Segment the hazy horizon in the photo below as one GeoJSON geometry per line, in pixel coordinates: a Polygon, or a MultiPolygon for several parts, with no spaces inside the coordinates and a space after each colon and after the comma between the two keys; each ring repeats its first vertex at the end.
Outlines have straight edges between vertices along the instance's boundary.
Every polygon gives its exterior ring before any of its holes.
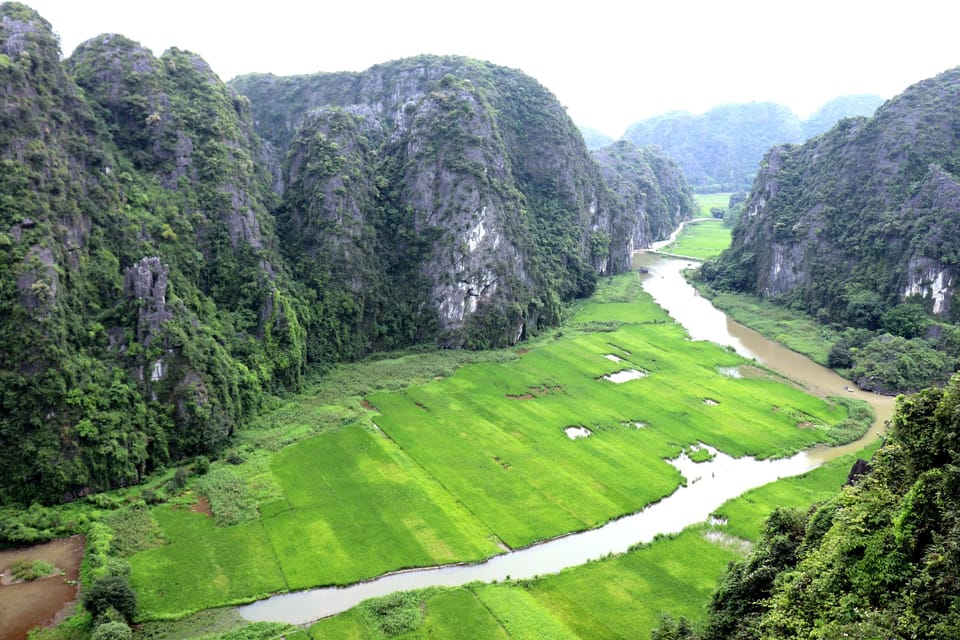
{"type": "Polygon", "coordinates": [[[159,54],[173,46],[200,54],[223,80],[254,71],[280,75],[364,70],[375,64],[420,54],[465,55],[524,71],[555,93],[575,122],[619,139],[629,124],[674,110],[699,114],[725,103],[776,102],[788,106],[803,119],[828,100],[841,95],[871,93],[888,99],[917,82],[960,64],[952,33],[960,9],[930,0],[917,0],[906,10],[857,1],[841,3],[816,0],[798,5],[776,6],[751,0],[720,3],[693,1],[631,6],[600,0],[581,10],[567,11],[548,5],[495,0],[451,10],[449,3],[427,0],[397,3],[363,0],[326,7],[304,6],[285,0],[268,3],[234,2],[227,10],[207,3],[169,0],[161,6],[118,0],[37,0],[25,2],[50,21],[67,57],[79,43],[104,33],[121,33],[159,54]]]}

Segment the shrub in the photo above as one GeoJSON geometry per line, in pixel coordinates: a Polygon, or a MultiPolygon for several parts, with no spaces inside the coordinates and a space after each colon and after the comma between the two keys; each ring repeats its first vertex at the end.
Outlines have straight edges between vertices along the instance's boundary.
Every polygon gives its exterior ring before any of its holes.
{"type": "Polygon", "coordinates": [[[194,473],[197,475],[205,475],[209,471],[210,467],[210,461],[208,457],[201,455],[196,458],[194,465],[194,473]]]}
{"type": "Polygon", "coordinates": [[[108,576],[97,579],[83,595],[83,607],[96,619],[101,617],[111,607],[121,614],[126,621],[131,622],[136,612],[136,595],[125,576],[108,576]]]}
{"type": "Polygon", "coordinates": [[[106,622],[98,626],[91,637],[91,640],[129,640],[133,637],[133,633],[125,622],[106,622]]]}
{"type": "Polygon", "coordinates": [[[28,581],[32,581],[54,574],[57,570],[54,564],[44,560],[39,559],[37,560],[19,559],[12,564],[10,568],[11,574],[17,579],[28,581]]]}
{"type": "Polygon", "coordinates": [[[132,637],[132,632],[129,626],[125,622],[108,622],[98,625],[92,636],[92,640],[130,640],[132,637]]]}

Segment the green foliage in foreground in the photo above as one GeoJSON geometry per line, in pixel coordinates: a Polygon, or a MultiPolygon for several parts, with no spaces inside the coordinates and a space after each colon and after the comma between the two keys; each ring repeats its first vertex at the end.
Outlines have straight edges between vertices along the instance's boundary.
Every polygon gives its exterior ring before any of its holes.
{"type": "Polygon", "coordinates": [[[687,224],[679,235],[676,241],[664,248],[664,252],[693,258],[706,259],[716,258],[725,249],[730,245],[733,231],[718,220],[708,220],[691,224],[687,224]]]}
{"type": "Polygon", "coordinates": [[[82,600],[84,608],[88,611],[95,620],[113,610],[120,614],[125,621],[132,621],[137,611],[137,596],[127,579],[122,576],[107,576],[96,580],[83,593],[82,600]]]}

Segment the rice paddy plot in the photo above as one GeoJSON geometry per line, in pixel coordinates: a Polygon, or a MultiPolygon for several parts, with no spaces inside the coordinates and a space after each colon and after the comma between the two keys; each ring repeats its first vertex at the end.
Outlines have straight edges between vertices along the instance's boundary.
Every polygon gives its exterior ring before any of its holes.
{"type": "Polygon", "coordinates": [[[818,429],[798,429],[798,423],[823,426],[846,418],[846,410],[784,384],[753,378],[734,379],[720,374],[719,369],[746,363],[740,356],[710,343],[689,341],[681,328],[674,324],[631,324],[614,331],[576,335],[549,342],[509,363],[465,367],[452,376],[394,393],[377,393],[368,398],[381,413],[373,419],[405,451],[505,542],[515,548],[572,531],[590,528],[640,508],[671,493],[682,479],[663,459],[677,455],[682,447],[703,442],[732,455],[774,456],[795,451],[823,438],[818,429]],[[647,372],[647,376],[618,385],[603,378],[626,368],[647,372]],[[590,429],[592,436],[571,440],[565,431],[569,426],[590,429]],[[643,430],[623,426],[637,422],[648,424],[643,430]],[[606,358],[613,353],[621,362],[606,358]]]}
{"type": "Polygon", "coordinates": [[[205,515],[161,505],[152,511],[167,544],[132,555],[131,563],[143,619],[181,616],[200,609],[254,599],[272,592],[353,582],[403,568],[476,560],[513,548],[592,527],[639,509],[673,492],[684,479],[664,461],[701,442],[732,455],[783,456],[824,439],[821,427],[846,418],[846,410],[780,382],[747,375],[735,379],[720,373],[727,366],[749,370],[741,356],[709,343],[692,341],[636,286],[637,274],[627,274],[604,285],[594,302],[580,307],[577,318],[619,317],[618,329],[591,330],[588,325],[541,341],[512,361],[468,364],[449,376],[366,396],[377,426],[366,421],[327,430],[276,452],[262,451],[269,463],[257,462],[257,479],[272,488],[260,493],[259,520],[219,528],[205,515]],[[604,378],[624,370],[642,371],[646,375],[619,383],[604,378]],[[570,439],[569,428],[589,430],[590,437],[570,439]]]}
{"type": "Polygon", "coordinates": [[[724,224],[719,220],[704,220],[695,224],[687,224],[674,242],[664,248],[662,252],[703,260],[715,258],[730,245],[732,238],[732,229],[724,224]]]}

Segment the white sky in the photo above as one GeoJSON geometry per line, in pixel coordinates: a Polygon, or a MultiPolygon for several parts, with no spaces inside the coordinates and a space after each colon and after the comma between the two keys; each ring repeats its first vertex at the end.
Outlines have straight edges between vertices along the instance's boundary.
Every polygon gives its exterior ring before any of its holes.
{"type": "Polygon", "coordinates": [[[224,80],[246,72],[271,72],[281,75],[322,71],[362,70],[377,63],[422,53],[467,55],[525,71],[555,93],[577,124],[595,127],[617,139],[633,121],[677,109],[699,113],[724,102],[776,101],[788,105],[803,118],[831,97],[853,93],[876,93],[888,99],[915,82],[960,64],[960,4],[952,0],[913,0],[906,2],[847,0],[805,0],[790,3],[771,0],[601,0],[573,3],[514,0],[481,0],[469,3],[434,0],[238,0],[222,2],[195,0],[27,0],[58,32],[66,56],[81,42],[102,33],[120,33],[150,48],[158,56],[171,45],[200,54],[224,80]]]}

